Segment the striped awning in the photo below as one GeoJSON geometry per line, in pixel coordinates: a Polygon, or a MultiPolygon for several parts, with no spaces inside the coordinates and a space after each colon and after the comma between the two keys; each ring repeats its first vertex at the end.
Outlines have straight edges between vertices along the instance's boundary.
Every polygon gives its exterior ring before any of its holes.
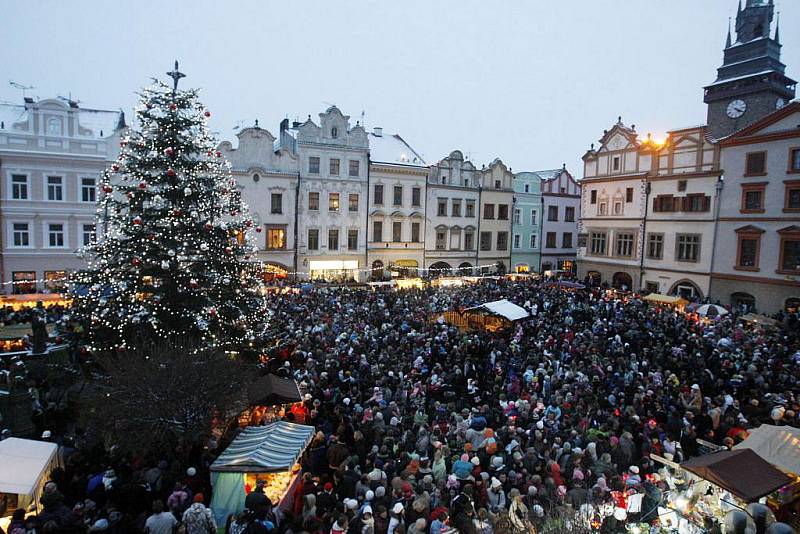
{"type": "Polygon", "coordinates": [[[314,427],[279,421],[264,426],[250,427],[245,428],[212,464],[209,470],[224,472],[273,472],[291,470],[314,435],[314,427]]]}

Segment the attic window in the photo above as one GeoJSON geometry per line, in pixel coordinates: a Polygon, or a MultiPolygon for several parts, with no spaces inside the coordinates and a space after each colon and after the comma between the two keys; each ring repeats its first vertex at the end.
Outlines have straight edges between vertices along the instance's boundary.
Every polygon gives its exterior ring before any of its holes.
{"type": "Polygon", "coordinates": [[[334,126],[331,130],[331,137],[335,139],[336,138],[338,137],[338,129],[335,127],[334,126]]]}
{"type": "Polygon", "coordinates": [[[258,182],[260,179],[260,175],[258,173],[254,173],[256,174],[253,174],[253,180],[254,182],[258,182]]]}
{"type": "Polygon", "coordinates": [[[618,171],[620,168],[620,158],[619,156],[615,156],[613,159],[613,171],[618,171]]]}

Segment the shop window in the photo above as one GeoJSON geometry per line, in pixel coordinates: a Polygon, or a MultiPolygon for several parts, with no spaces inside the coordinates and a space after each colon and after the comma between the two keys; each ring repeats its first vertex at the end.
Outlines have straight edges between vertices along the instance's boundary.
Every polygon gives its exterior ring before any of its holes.
{"type": "Polygon", "coordinates": [[[62,270],[56,271],[44,271],[44,285],[47,292],[56,293],[64,291],[66,284],[66,271],[62,270]]]}
{"type": "Polygon", "coordinates": [[[29,294],[36,293],[36,271],[13,271],[12,276],[13,294],[29,294]]]}

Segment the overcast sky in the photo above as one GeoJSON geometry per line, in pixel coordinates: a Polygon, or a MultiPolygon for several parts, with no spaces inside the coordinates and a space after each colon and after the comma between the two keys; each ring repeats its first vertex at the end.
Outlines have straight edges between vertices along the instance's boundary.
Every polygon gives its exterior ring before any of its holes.
{"type": "MultiPolygon", "coordinates": [[[[188,77],[181,82],[203,89],[202,98],[212,111],[212,127],[221,139],[234,139],[236,123],[252,124],[254,119],[276,134],[280,119],[314,117],[333,102],[355,122],[364,111],[366,125],[402,135],[430,164],[461,148],[478,165],[499,157],[515,171],[555,168],[565,162],[576,177],[582,177],[581,156],[621,114],[625,123],[661,138],[668,129],[704,123],[706,111],[701,87],[713,81],[721,60],[728,17],[735,15],[737,0],[620,0],[496,1],[460,0],[332,1],[173,1],[104,2],[54,1],[3,1],[0,40],[0,100],[21,102],[21,93],[8,85],[7,79],[37,87],[30,94],[43,98],[71,94],[85,107],[131,110],[136,100],[134,92],[155,76],[163,77],[177,57],[188,77]]],[[[800,78],[800,0],[775,0],[781,17],[782,59],[791,78],[800,78]]]]}

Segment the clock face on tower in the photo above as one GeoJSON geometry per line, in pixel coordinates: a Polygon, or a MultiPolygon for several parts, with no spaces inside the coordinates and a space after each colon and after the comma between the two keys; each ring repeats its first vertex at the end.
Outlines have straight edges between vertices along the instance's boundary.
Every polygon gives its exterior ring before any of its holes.
{"type": "Polygon", "coordinates": [[[727,107],[726,111],[727,115],[731,118],[738,118],[742,116],[745,112],[747,107],[745,102],[741,99],[737,99],[730,102],[727,107]]]}
{"type": "Polygon", "coordinates": [[[782,109],[785,105],[786,103],[784,99],[782,98],[778,98],[776,101],[775,106],[777,110],[782,109]]]}

